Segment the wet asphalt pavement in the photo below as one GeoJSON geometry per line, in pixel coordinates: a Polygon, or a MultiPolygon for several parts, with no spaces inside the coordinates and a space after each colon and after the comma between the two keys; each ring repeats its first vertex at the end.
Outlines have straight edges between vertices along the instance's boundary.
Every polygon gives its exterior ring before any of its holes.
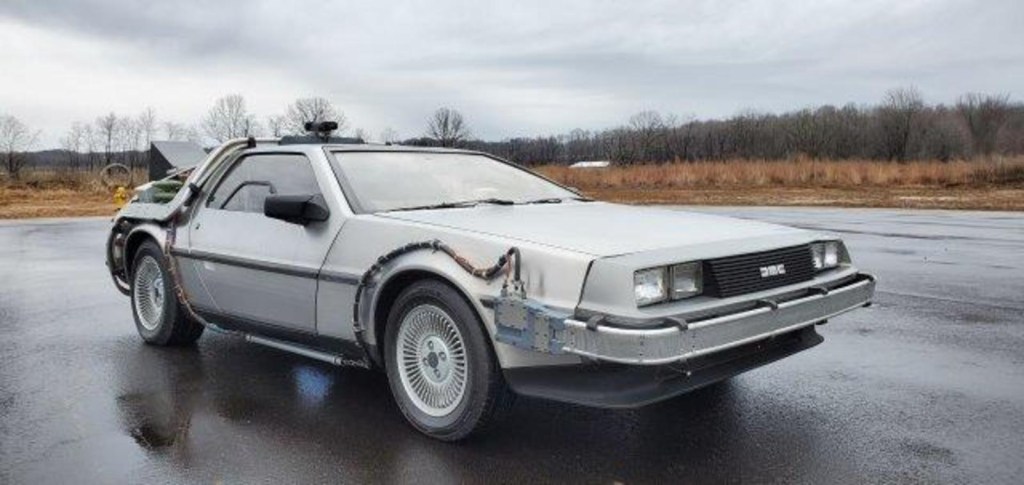
{"type": "Polygon", "coordinates": [[[607,483],[704,482],[878,482],[1021,483],[1024,464],[1024,214],[772,208],[700,208],[708,211],[833,231],[845,238],[857,264],[881,278],[875,306],[837,318],[820,329],[827,341],[816,348],[689,395],[639,410],[607,411],[520,398],[509,419],[488,435],[463,444],[443,444],[419,435],[403,422],[380,373],[332,366],[207,332],[195,348],[165,349],[144,346],[135,333],[128,300],[113,289],[101,261],[106,220],[0,222],[0,483],[334,483],[567,482],[607,483]]]}

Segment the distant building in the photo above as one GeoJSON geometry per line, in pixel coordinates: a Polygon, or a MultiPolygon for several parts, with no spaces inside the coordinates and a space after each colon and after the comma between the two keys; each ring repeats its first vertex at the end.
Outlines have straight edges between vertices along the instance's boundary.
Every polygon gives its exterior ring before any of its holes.
{"type": "Polygon", "coordinates": [[[172,171],[195,166],[204,160],[207,154],[202,147],[188,141],[153,141],[149,153],[149,180],[156,180],[163,179],[172,171]]]}
{"type": "Polygon", "coordinates": [[[604,160],[605,161],[582,161],[576,162],[570,165],[569,168],[577,169],[588,168],[606,168],[610,166],[612,162],[604,160]]]}

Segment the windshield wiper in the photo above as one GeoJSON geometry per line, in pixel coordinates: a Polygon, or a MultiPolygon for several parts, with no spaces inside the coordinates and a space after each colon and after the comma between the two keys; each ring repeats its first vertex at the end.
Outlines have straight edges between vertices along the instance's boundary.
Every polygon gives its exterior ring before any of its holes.
{"type": "Polygon", "coordinates": [[[393,209],[390,211],[402,211],[425,210],[459,208],[472,207],[480,204],[511,205],[515,204],[513,200],[494,198],[486,198],[481,199],[451,202],[447,202],[418,206],[405,207],[393,209]]]}
{"type": "Polygon", "coordinates": [[[521,202],[521,204],[555,204],[560,203],[564,200],[560,198],[540,198],[542,199],[537,199],[521,202]]]}
{"type": "Polygon", "coordinates": [[[574,200],[588,202],[593,200],[588,198],[582,197],[575,197],[561,198],[554,197],[550,198],[544,198],[526,201],[520,204],[554,204],[561,203],[566,200],[574,200]]]}

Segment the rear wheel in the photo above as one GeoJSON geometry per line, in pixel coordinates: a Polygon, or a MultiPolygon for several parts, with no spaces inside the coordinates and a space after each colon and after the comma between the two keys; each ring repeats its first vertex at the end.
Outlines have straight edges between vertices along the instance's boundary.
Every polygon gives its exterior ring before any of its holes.
{"type": "Polygon", "coordinates": [[[482,324],[474,311],[454,289],[441,282],[428,280],[415,283],[405,290],[396,300],[390,311],[385,334],[385,364],[391,389],[398,405],[406,419],[420,431],[432,437],[447,441],[459,440],[485,429],[511,405],[512,395],[504,381],[482,324]]]}
{"type": "Polygon", "coordinates": [[[188,318],[174,290],[175,286],[168,269],[166,258],[156,243],[151,240],[142,243],[135,255],[132,267],[131,297],[133,314],[138,332],[146,343],[163,346],[192,344],[200,337],[204,329],[203,325],[188,318]]]}

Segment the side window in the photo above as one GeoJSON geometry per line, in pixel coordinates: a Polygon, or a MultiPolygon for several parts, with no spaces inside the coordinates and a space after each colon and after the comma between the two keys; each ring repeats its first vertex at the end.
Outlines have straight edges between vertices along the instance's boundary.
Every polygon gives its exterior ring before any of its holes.
{"type": "Polygon", "coordinates": [[[310,161],[302,154],[255,154],[244,157],[233,166],[213,192],[207,202],[207,207],[214,209],[245,212],[263,213],[264,200],[271,194],[284,195],[296,195],[321,194],[310,161]]]}

